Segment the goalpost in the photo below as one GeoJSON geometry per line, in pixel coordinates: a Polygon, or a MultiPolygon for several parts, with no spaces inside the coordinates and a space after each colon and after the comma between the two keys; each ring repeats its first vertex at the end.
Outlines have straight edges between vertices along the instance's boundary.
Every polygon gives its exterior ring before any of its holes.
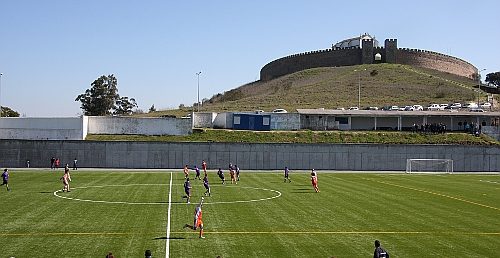
{"type": "Polygon", "coordinates": [[[427,173],[431,174],[446,173],[453,173],[453,159],[407,159],[406,169],[406,173],[427,173]]]}

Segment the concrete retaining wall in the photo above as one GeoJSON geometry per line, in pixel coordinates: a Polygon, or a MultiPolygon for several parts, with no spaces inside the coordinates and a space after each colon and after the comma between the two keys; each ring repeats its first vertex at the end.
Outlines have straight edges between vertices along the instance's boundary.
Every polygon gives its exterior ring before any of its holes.
{"type": "Polygon", "coordinates": [[[230,162],[239,165],[242,170],[249,169],[269,170],[282,169],[285,165],[294,170],[316,169],[323,170],[394,171],[404,171],[406,167],[406,159],[412,158],[443,159],[454,159],[454,171],[477,171],[500,172],[500,148],[495,146],[428,145],[386,145],[364,144],[256,144],[234,143],[173,143],[151,142],[111,142],[4,140],[0,144],[0,163],[2,167],[24,167],[28,159],[32,167],[48,167],[52,156],[60,158],[62,164],[71,163],[73,159],[77,157],[80,167],[127,168],[163,168],[180,169],[186,164],[191,166],[200,164],[203,159],[207,161],[209,169],[221,168],[225,169],[230,162]]]}

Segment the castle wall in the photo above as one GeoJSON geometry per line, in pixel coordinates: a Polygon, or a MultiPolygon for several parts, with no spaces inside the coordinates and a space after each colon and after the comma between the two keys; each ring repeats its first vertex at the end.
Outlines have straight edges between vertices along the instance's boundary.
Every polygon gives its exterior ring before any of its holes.
{"type": "Polygon", "coordinates": [[[471,64],[463,60],[450,56],[434,52],[422,50],[412,49],[398,49],[396,57],[396,63],[416,66],[435,70],[439,71],[453,74],[473,79],[475,74],[477,73],[477,69],[471,64]]]}
{"type": "Polygon", "coordinates": [[[332,50],[330,49],[310,52],[293,55],[270,62],[261,69],[260,76],[261,80],[266,81],[288,74],[311,68],[324,67],[347,66],[361,64],[361,49],[357,48],[349,48],[345,49],[332,50]]]}
{"type": "Polygon", "coordinates": [[[267,64],[261,69],[260,76],[260,80],[267,81],[282,76],[303,70],[320,67],[327,67],[346,66],[376,63],[390,63],[403,64],[421,67],[449,73],[473,79],[473,75],[477,73],[477,69],[471,64],[458,58],[430,51],[411,49],[398,49],[397,44],[397,39],[386,39],[383,47],[367,47],[374,44],[372,41],[362,41],[363,48],[328,49],[297,54],[275,60],[267,64]],[[375,62],[373,57],[378,53],[383,58],[379,61],[375,62]]]}

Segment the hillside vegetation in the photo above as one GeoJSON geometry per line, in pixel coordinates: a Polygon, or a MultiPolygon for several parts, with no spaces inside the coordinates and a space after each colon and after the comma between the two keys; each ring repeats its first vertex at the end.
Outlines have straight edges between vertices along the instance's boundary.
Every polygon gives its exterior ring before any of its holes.
{"type": "MultiPolygon", "coordinates": [[[[341,107],[347,108],[358,105],[358,82],[361,86],[361,107],[396,105],[401,106],[417,104],[425,106],[431,103],[448,103],[473,101],[477,99],[477,94],[474,90],[478,83],[466,78],[436,71],[396,64],[375,64],[344,67],[330,67],[309,69],[264,82],[258,81],[244,85],[223,93],[215,94],[210,100],[205,102],[199,111],[249,111],[258,110],[271,111],[276,108],[283,108],[292,112],[300,108],[320,108],[333,109],[341,107]]],[[[191,111],[191,107],[181,109],[153,112],[141,116],[154,116],[171,115],[180,116],[185,115],[191,111]]],[[[485,101],[486,96],[483,92],[481,98],[485,101]]]]}

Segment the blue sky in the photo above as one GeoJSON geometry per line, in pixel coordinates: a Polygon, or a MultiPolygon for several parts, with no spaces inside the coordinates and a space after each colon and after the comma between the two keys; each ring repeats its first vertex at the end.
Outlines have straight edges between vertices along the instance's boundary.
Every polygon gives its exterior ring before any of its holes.
{"type": "Polygon", "coordinates": [[[197,81],[196,72],[200,71],[200,100],[258,79],[260,70],[266,63],[286,55],[332,47],[332,43],[367,32],[376,36],[381,43],[386,38],[397,38],[399,47],[426,49],[456,56],[471,63],[480,69],[486,68],[486,73],[500,71],[500,50],[494,49],[500,41],[498,30],[500,23],[500,2],[492,0],[484,1],[381,1],[231,1],[227,0],[197,1],[58,0],[21,0],[11,1],[3,0],[0,4],[0,71],[2,75],[0,98],[1,105],[10,107],[27,117],[45,117],[76,116],[81,114],[80,103],[74,101],[77,95],[84,92],[97,77],[113,73],[117,77],[119,95],[136,98],[140,109],[146,111],[154,104],[157,109],[175,108],[182,104],[190,105],[197,100],[197,81]]]}

